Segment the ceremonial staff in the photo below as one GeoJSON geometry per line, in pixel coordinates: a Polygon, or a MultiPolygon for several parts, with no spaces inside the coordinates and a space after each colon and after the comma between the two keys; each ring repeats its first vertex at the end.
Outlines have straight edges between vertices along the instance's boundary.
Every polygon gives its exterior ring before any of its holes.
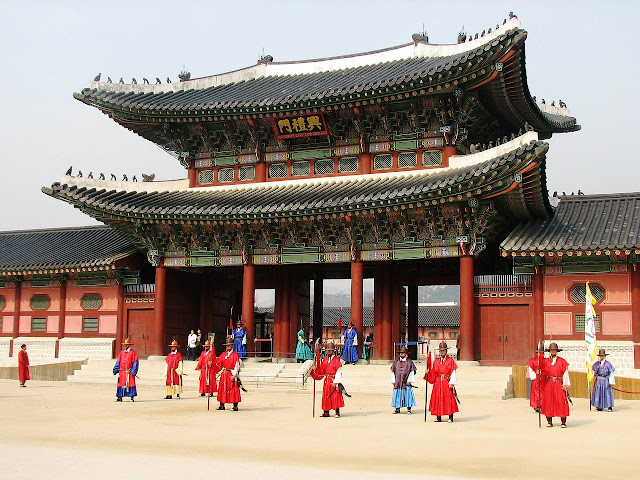
{"type": "MultiPolygon", "coordinates": [[[[539,341],[537,351],[536,351],[538,358],[537,357],[538,363],[537,368],[536,377],[538,381],[538,398],[540,405],[538,408],[538,412],[539,428],[541,428],[541,405],[542,407],[541,400],[542,399],[541,392],[541,386],[542,380],[540,360],[541,353],[543,356],[544,348],[541,349],[541,341],[539,341]]],[[[544,346],[544,342],[542,340],[542,346],[544,346]]]]}
{"type": "Polygon", "coordinates": [[[428,375],[431,368],[431,360],[429,348],[430,343],[427,343],[427,368],[425,376],[425,398],[424,419],[425,424],[427,420],[427,410],[428,388],[428,375]]]}
{"type": "MultiPolygon", "coordinates": [[[[315,368],[317,367],[318,361],[318,357],[319,353],[318,348],[319,338],[318,338],[315,343],[314,352],[314,364],[312,368],[313,369],[315,373],[315,368]]],[[[313,391],[312,414],[313,419],[315,416],[315,410],[316,388],[316,381],[314,377],[312,375],[313,383],[313,391]]]]}

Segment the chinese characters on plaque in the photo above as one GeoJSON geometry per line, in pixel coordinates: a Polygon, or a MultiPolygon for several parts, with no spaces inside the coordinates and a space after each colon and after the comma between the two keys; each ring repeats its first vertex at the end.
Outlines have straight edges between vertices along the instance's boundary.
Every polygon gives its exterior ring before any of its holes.
{"type": "Polygon", "coordinates": [[[322,135],[328,134],[322,113],[311,113],[313,114],[295,115],[297,116],[271,118],[271,119],[277,138],[281,139],[322,135]]]}

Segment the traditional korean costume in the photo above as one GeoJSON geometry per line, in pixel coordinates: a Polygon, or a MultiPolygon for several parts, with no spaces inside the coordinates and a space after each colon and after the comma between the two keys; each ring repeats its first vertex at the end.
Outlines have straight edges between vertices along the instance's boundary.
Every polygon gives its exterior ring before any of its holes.
{"type": "Polygon", "coordinates": [[[397,413],[399,413],[399,409],[404,407],[408,409],[408,413],[411,413],[411,408],[417,405],[412,386],[415,380],[416,367],[412,360],[405,356],[395,360],[391,368],[391,382],[393,386],[392,402],[391,406],[395,408],[397,413]]]}
{"type": "Polygon", "coordinates": [[[234,378],[238,375],[240,366],[239,361],[239,356],[234,350],[223,352],[217,359],[217,365],[222,371],[219,382],[217,400],[223,405],[227,403],[238,404],[241,400],[240,388],[234,378]]]}
{"type": "Polygon", "coordinates": [[[339,409],[345,405],[343,395],[337,385],[342,383],[342,364],[339,358],[333,355],[331,357],[327,356],[321,361],[317,360],[317,366],[309,372],[314,380],[320,380],[324,379],[322,395],[322,409],[327,417],[330,410],[336,410],[336,415],[339,416],[339,409]]]}
{"type": "Polygon", "coordinates": [[[133,397],[137,396],[136,378],[135,377],[138,371],[139,363],[137,355],[133,349],[129,347],[127,347],[118,354],[113,370],[113,374],[118,375],[118,379],[116,396],[119,400],[123,397],[133,397]]]}
{"type": "Polygon", "coordinates": [[[179,397],[183,390],[182,385],[183,363],[183,357],[179,351],[172,351],[167,355],[166,360],[165,372],[166,382],[166,393],[167,397],[171,397],[175,395],[179,397]]]}
{"type": "Polygon", "coordinates": [[[353,328],[347,328],[342,335],[343,339],[343,350],[342,357],[345,363],[354,363],[358,361],[358,356],[357,349],[358,341],[357,330],[353,328]]]}
{"type": "Polygon", "coordinates": [[[443,357],[439,356],[434,361],[428,373],[425,378],[429,383],[433,384],[429,405],[429,410],[432,415],[438,417],[445,415],[452,415],[459,411],[453,390],[451,387],[456,385],[456,374],[457,364],[451,357],[447,356],[443,357]]]}
{"type": "Polygon", "coordinates": [[[546,416],[549,423],[552,417],[560,417],[563,419],[569,416],[569,404],[567,394],[562,386],[570,386],[569,372],[568,369],[569,364],[564,358],[556,356],[545,358],[541,361],[541,365],[542,375],[544,379],[543,390],[543,395],[541,401],[541,413],[546,416]]]}
{"type": "Polygon", "coordinates": [[[200,370],[199,385],[199,392],[202,394],[210,394],[217,392],[216,373],[221,370],[217,367],[215,348],[211,348],[208,350],[203,350],[198,360],[196,370],[200,370]]]}
{"type": "Polygon", "coordinates": [[[234,341],[233,348],[234,351],[237,352],[239,358],[246,358],[246,349],[247,333],[245,329],[241,327],[237,327],[233,332],[234,341]]]}
{"type": "Polygon", "coordinates": [[[21,386],[25,386],[25,381],[30,380],[29,369],[29,359],[26,350],[21,349],[18,354],[18,360],[19,380],[21,386]]]}
{"type": "Polygon", "coordinates": [[[606,408],[608,409],[613,408],[614,404],[613,390],[611,385],[615,383],[615,379],[613,373],[615,369],[611,363],[605,360],[603,361],[597,361],[593,366],[593,372],[595,379],[591,400],[592,405],[599,410],[606,408]]]}

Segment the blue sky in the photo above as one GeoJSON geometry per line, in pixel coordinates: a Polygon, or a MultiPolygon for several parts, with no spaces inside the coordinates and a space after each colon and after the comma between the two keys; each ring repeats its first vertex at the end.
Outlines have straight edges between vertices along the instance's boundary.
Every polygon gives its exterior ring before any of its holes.
{"type": "Polygon", "coordinates": [[[111,2],[62,1],[0,2],[0,153],[3,163],[0,193],[3,212],[0,230],[87,225],[95,222],[78,211],[41,193],[40,188],[55,183],[71,164],[77,170],[129,175],[155,172],[158,179],[183,178],[185,172],[174,159],[153,144],[124,129],[98,111],[73,99],[72,93],[81,91],[98,72],[113,79],[171,78],[174,82],[184,65],[196,78],[254,65],[263,52],[278,61],[297,60],[356,53],[408,43],[412,34],[425,28],[432,43],[454,43],[463,24],[469,34],[493,27],[514,10],[529,34],[526,44],[528,81],[531,94],[549,101],[562,98],[582,126],[582,132],[556,135],[550,140],[547,171],[549,191],[602,193],[640,191],[636,149],[638,99],[634,87],[639,68],[637,61],[639,2],[551,1],[522,2],[512,1],[437,2],[431,1],[293,1],[111,2]]]}

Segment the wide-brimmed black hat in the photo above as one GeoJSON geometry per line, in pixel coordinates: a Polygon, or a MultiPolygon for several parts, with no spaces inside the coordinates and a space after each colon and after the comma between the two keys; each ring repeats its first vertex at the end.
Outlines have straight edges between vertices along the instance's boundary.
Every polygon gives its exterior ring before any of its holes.
{"type": "Polygon", "coordinates": [[[553,342],[551,343],[550,343],[549,347],[545,349],[546,352],[550,352],[551,350],[555,350],[558,352],[560,352],[564,350],[560,348],[559,349],[557,343],[553,342]]]}

